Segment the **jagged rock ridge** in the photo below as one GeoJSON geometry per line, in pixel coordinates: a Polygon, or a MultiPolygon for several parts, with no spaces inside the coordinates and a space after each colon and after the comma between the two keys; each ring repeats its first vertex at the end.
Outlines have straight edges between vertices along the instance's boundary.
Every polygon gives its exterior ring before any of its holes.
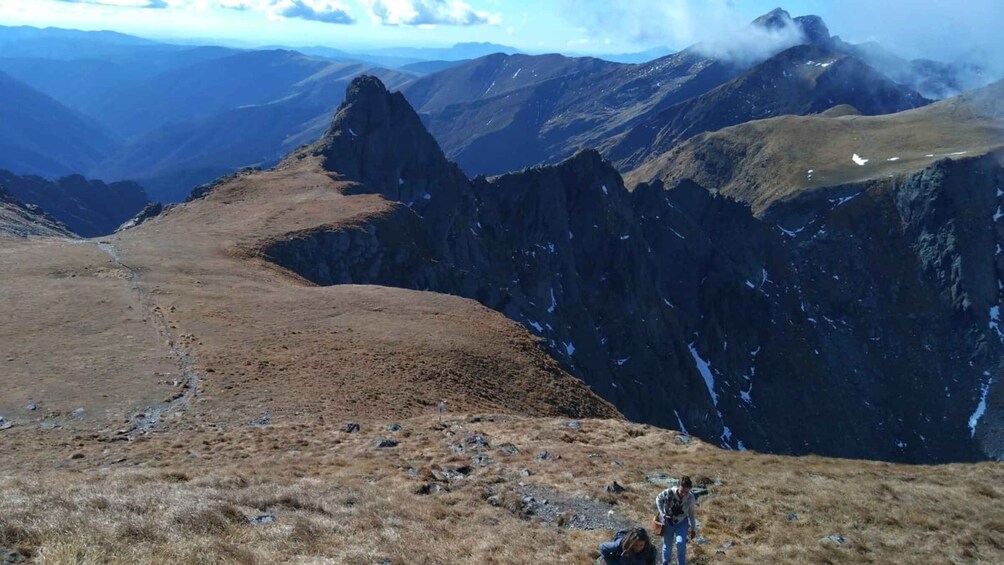
{"type": "Polygon", "coordinates": [[[944,161],[915,174],[839,187],[777,209],[767,218],[756,218],[747,207],[684,180],[666,191],[660,183],[641,185],[629,193],[615,169],[590,150],[557,165],[468,182],[433,143],[401,95],[388,93],[375,78],[355,80],[326,137],[313,148],[332,173],[359,183],[354,191],[378,193],[399,203],[393,210],[348,229],[313,231],[270,240],[263,252],[268,258],[319,284],[384,284],[471,297],[519,322],[542,337],[554,358],[631,418],[689,431],[736,448],[915,461],[969,460],[985,456],[968,425],[983,384],[1000,369],[1001,345],[988,327],[985,294],[965,292],[965,279],[946,278],[955,262],[985,270],[985,261],[949,242],[980,235],[992,247],[992,232],[979,226],[993,212],[995,160],[944,161]],[[800,219],[810,226],[796,232],[777,227],[800,219]],[[930,217],[931,200],[952,203],[933,207],[942,215],[930,217]],[[981,196],[960,199],[963,186],[981,196]]]}

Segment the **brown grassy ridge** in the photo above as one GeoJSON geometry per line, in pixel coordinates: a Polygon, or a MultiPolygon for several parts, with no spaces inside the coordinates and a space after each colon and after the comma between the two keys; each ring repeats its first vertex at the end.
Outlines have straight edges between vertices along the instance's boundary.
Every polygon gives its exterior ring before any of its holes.
{"type": "Polygon", "coordinates": [[[689,474],[712,487],[697,509],[708,544],[691,546],[692,563],[996,563],[1004,561],[1003,468],[993,463],[915,466],[809,457],[796,458],[724,451],[698,441],[681,446],[675,432],[616,420],[582,420],[580,430],[569,429],[567,420],[511,416],[469,417],[451,415],[442,424],[428,415],[401,421],[402,431],[389,432],[384,421],[363,422],[362,432],[347,434],[337,425],[289,425],[177,430],[152,434],[135,442],[95,445],[75,443],[45,451],[56,459],[27,470],[5,462],[0,479],[0,547],[19,550],[37,563],[364,563],[417,564],[590,563],[609,530],[578,531],[567,528],[563,516],[548,524],[519,512],[526,487],[573,499],[599,501],[617,516],[638,524],[647,522],[659,487],[645,479],[657,473],[689,474]],[[487,455],[490,461],[450,480],[442,480],[444,471],[470,465],[473,454],[487,455]],[[275,523],[251,526],[246,519],[265,514],[275,515],[275,523]],[[615,479],[628,489],[622,494],[607,494],[603,487],[615,479]],[[396,448],[376,449],[374,440],[385,437],[400,441],[396,448]],[[469,437],[482,436],[490,446],[480,450],[466,443],[469,437]],[[444,490],[430,495],[415,494],[419,488],[433,483],[444,490]],[[819,541],[833,533],[847,540],[840,546],[819,541]],[[499,450],[511,443],[520,453],[506,456],[499,450]],[[536,460],[544,449],[553,455],[550,460],[536,460]]]}
{"type": "Polygon", "coordinates": [[[940,159],[960,159],[996,153],[999,159],[1004,143],[1004,80],[987,87],[916,109],[880,116],[857,116],[846,108],[811,116],[785,116],[753,121],[696,136],[662,154],[655,155],[625,176],[628,186],[660,179],[668,186],[689,178],[706,187],[750,205],[754,213],[760,214],[777,202],[807,191],[911,173],[924,169],[940,159]],[[851,157],[856,154],[869,161],[859,166],[851,157]]]}

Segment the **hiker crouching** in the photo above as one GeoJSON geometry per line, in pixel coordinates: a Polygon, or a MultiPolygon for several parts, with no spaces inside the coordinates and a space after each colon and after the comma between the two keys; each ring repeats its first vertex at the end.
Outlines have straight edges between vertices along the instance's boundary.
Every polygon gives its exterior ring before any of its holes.
{"type": "Polygon", "coordinates": [[[677,486],[668,488],[657,496],[656,505],[664,526],[663,532],[662,565],[669,565],[672,561],[672,545],[676,545],[677,561],[678,565],[686,565],[686,550],[689,528],[689,538],[693,539],[697,531],[696,514],[696,501],[694,496],[691,492],[692,482],[689,476],[682,476],[677,486]]]}
{"type": "Polygon", "coordinates": [[[656,550],[645,528],[632,528],[617,533],[614,540],[600,545],[599,549],[601,556],[596,560],[596,565],[656,565],[656,550]]]}

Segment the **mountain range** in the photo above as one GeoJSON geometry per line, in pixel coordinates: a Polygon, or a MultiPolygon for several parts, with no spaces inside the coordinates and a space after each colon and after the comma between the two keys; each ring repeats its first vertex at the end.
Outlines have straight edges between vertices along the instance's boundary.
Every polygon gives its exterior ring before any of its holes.
{"type": "MultiPolygon", "coordinates": [[[[555,360],[634,420],[684,428],[735,448],[914,461],[964,460],[1000,454],[993,423],[978,428],[976,413],[989,385],[1004,363],[1004,349],[994,329],[997,296],[994,222],[1004,140],[999,129],[943,141],[955,151],[923,160],[906,159],[896,175],[879,166],[831,185],[829,168],[820,183],[783,195],[762,184],[763,196],[743,198],[724,187],[718,195],[691,180],[641,183],[628,191],[615,168],[594,152],[584,152],[556,165],[469,182],[442,154],[402,95],[389,93],[373,78],[355,80],[327,136],[294,159],[320,158],[322,168],[358,185],[351,194],[377,194],[400,207],[343,229],[309,229],[273,239],[258,253],[318,285],[371,284],[429,290],[474,298],[539,334],[555,360]],[[881,236],[883,245],[864,245],[881,236]]],[[[989,128],[1004,82],[975,95],[888,118],[944,123],[939,110],[981,116],[989,128]]],[[[843,124],[857,116],[803,118],[843,124]]],[[[791,121],[787,116],[749,125],[791,121]]],[[[846,168],[862,169],[846,154],[846,168]]],[[[893,128],[888,137],[903,139],[893,128]]]]}
{"type": "MultiPolygon", "coordinates": [[[[449,156],[469,174],[498,174],[536,164],[557,162],[584,148],[595,147],[623,173],[691,135],[771,115],[817,113],[835,105],[849,104],[864,114],[884,113],[916,106],[992,80],[973,64],[904,60],[874,44],[851,45],[833,36],[819,17],[792,18],[779,8],[751,25],[796,30],[804,42],[763,61],[733,61],[701,45],[639,64],[624,64],[589,58],[518,54],[515,49],[495,44],[459,44],[450,49],[345,51],[325,48],[242,50],[222,47],[169,45],[115,33],[31,28],[0,28],[0,71],[61,104],[98,137],[85,157],[52,155],[44,168],[30,162],[41,157],[17,156],[31,148],[18,146],[1,154],[0,165],[20,174],[41,174],[50,178],[75,173],[108,181],[133,180],[144,186],[155,201],[180,202],[194,186],[248,166],[269,166],[298,145],[309,143],[322,134],[350,79],[368,73],[403,91],[449,156]]],[[[60,137],[51,124],[31,125],[41,136],[60,137]]]]}
{"type": "MultiPolygon", "coordinates": [[[[490,55],[416,79],[401,71],[378,71],[283,50],[225,53],[176,66],[116,90],[118,98],[94,99],[112,135],[131,139],[93,169],[115,179],[119,169],[145,170],[157,200],[242,165],[256,165],[199,187],[187,201],[105,239],[73,260],[90,274],[110,259],[144,298],[140,278],[158,294],[144,300],[160,336],[165,334],[193,392],[207,375],[210,419],[253,418],[262,404],[253,382],[271,382],[292,366],[299,384],[273,391],[266,404],[277,413],[369,409],[410,416],[444,398],[454,404],[545,415],[614,416],[690,432],[726,448],[925,463],[1002,457],[1000,378],[1004,364],[1004,334],[999,330],[1002,155],[1002,81],[937,103],[890,79],[831,35],[822,20],[773,11],[752,25],[796,27],[803,41],[748,65],[707,54],[701,46],[638,66],[562,56],[490,55]],[[387,397],[379,378],[395,378],[393,403],[387,397]],[[464,335],[456,320],[480,329],[464,335]]],[[[18,244],[11,253],[28,281],[81,248],[59,242],[18,244]]],[[[125,374],[159,358],[154,340],[132,352],[116,351],[113,361],[125,374]]],[[[67,294],[61,281],[52,294],[58,311],[73,312],[102,285],[67,294]]],[[[33,191],[72,195],[85,179],[73,177],[33,191]]],[[[94,350],[69,348],[63,362],[91,363],[94,350]]],[[[89,184],[87,190],[140,193],[138,186],[89,184]]],[[[132,404],[150,403],[151,389],[138,388],[132,404]]],[[[11,304],[7,319],[19,319],[23,304],[11,304]]],[[[12,80],[11,90],[45,96],[12,80]]]]}

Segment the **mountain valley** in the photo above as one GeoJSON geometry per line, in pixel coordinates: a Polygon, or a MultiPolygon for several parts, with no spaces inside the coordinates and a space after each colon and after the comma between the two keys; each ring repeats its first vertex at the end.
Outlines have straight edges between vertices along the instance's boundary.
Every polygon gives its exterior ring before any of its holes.
{"type": "Polygon", "coordinates": [[[778,7],[745,29],[771,45],[745,54],[706,42],[638,64],[522,51],[482,40],[438,48],[244,48],[176,45],[116,33],[0,26],[0,163],[0,446],[0,563],[380,563],[593,563],[612,532],[651,521],[654,496],[686,474],[694,477],[699,529],[688,550],[690,563],[1003,563],[1004,333],[1004,81],[975,62],[902,58],[878,45],[843,41],[817,16],[794,17],[778,7]]]}

